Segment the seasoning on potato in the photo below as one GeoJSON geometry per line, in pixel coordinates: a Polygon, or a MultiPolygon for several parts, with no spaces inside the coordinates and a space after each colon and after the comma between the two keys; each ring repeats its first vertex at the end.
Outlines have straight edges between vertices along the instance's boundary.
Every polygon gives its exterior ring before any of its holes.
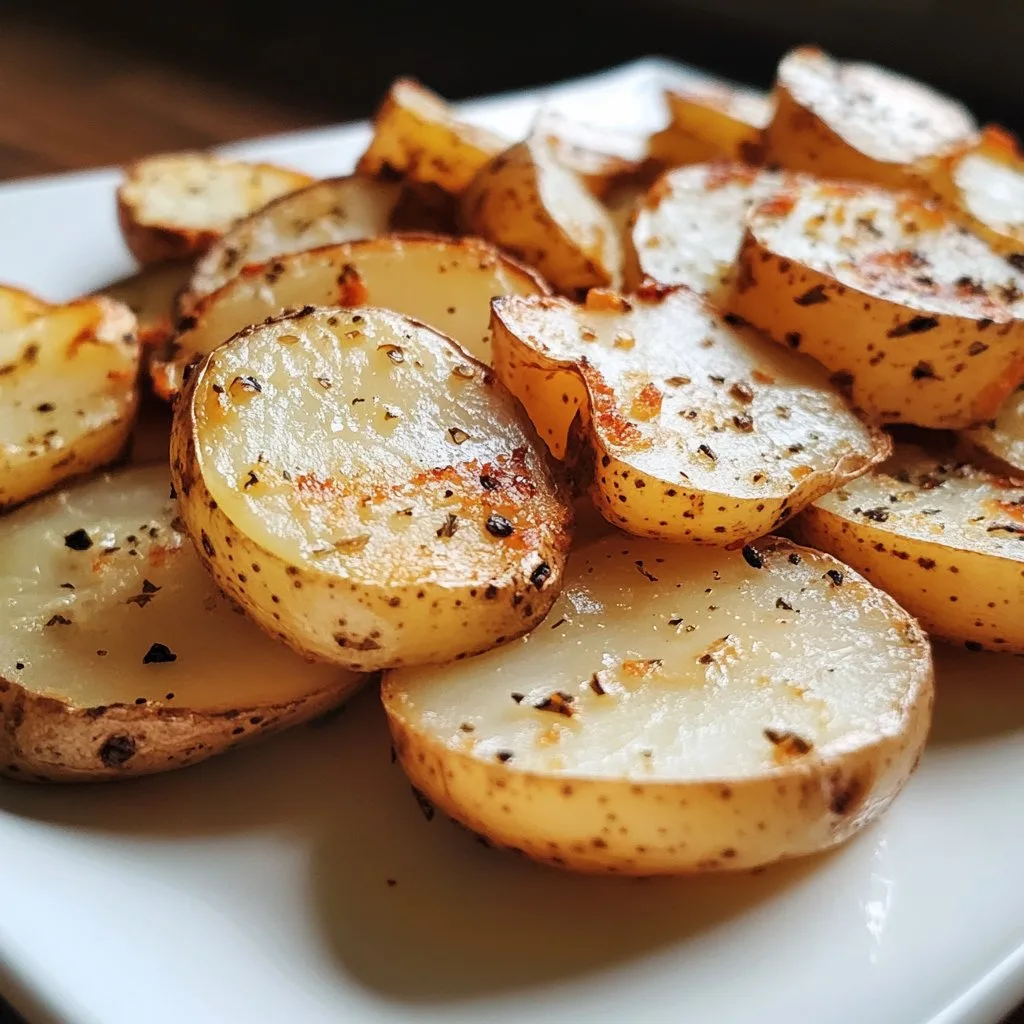
{"type": "Polygon", "coordinates": [[[1024,385],[1021,385],[1004,403],[992,421],[965,433],[966,439],[982,452],[982,459],[992,459],[998,468],[1009,474],[1024,474],[1024,385]]]}
{"type": "Polygon", "coordinates": [[[172,469],[186,527],[219,585],[264,629],[302,653],[360,671],[464,657],[519,637],[541,620],[558,593],[570,538],[571,508],[547,463],[546,453],[518,404],[488,370],[443,335],[411,319],[380,309],[308,309],[245,330],[216,350],[194,374],[176,407],[172,441],[172,469]]]}
{"type": "Polygon", "coordinates": [[[827,490],[866,471],[889,453],[886,435],[860,422],[818,366],[726,321],[719,312],[687,289],[626,297],[593,290],[583,307],[557,298],[502,298],[493,304],[495,365],[498,375],[519,398],[553,453],[576,463],[599,510],[610,522],[633,534],[730,546],[768,532],[827,490]]]}

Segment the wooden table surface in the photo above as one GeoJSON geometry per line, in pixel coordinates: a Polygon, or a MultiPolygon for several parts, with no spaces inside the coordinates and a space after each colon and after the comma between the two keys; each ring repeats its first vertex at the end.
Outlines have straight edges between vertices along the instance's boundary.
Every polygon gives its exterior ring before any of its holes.
{"type": "MultiPolygon", "coordinates": [[[[369,113],[365,89],[354,96],[335,96],[330,103],[280,100],[273,89],[224,84],[223,76],[211,76],[153,56],[139,48],[83,36],[71,30],[5,16],[0,2],[0,181],[102,165],[117,164],[156,151],[194,148],[323,123],[327,109],[336,122],[369,113]]],[[[595,48],[594,67],[639,55],[645,51],[604,53],[595,48]]],[[[508,85],[504,80],[489,80],[465,91],[483,93],[508,85]]],[[[0,1024],[18,1024],[18,1019],[0,999],[0,1024]]],[[[1006,1024],[1024,1024],[1024,1011],[1020,1011],[1006,1024]]],[[[586,69],[563,65],[564,77],[586,69]]],[[[700,52],[685,54],[699,64],[700,52]]],[[[664,51],[665,45],[649,48],[664,51]]]]}

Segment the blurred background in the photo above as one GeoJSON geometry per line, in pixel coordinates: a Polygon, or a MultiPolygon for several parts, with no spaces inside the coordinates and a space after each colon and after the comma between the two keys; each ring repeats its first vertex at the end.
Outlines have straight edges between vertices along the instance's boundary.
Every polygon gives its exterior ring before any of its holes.
{"type": "Polygon", "coordinates": [[[841,55],[873,59],[926,80],[968,101],[980,118],[1024,128],[1024,71],[1017,51],[1024,26],[1024,4],[1013,0],[523,0],[507,7],[453,0],[430,3],[382,0],[369,4],[334,3],[326,12],[279,7],[272,18],[250,5],[221,0],[176,0],[168,4],[135,0],[0,0],[0,179],[128,160],[154,150],[199,146],[315,124],[365,116],[396,73],[415,74],[442,94],[455,99],[564,79],[652,53],[680,59],[740,80],[768,86],[779,53],[797,42],[817,42],[841,55]]]}

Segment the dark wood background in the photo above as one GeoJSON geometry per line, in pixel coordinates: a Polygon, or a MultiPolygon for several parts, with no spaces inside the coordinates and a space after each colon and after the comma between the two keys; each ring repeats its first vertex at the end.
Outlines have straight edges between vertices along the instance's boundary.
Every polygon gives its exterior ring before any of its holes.
{"type": "MultiPolygon", "coordinates": [[[[661,53],[755,84],[768,85],[779,53],[798,42],[817,42],[845,56],[875,59],[926,79],[968,101],[982,120],[996,120],[1018,130],[1024,125],[1024,64],[1018,56],[1018,41],[1024,37],[1024,4],[995,0],[796,0],[759,6],[738,0],[711,4],[697,0],[518,0],[512,8],[466,1],[341,3],[288,19],[286,6],[269,19],[250,5],[212,0],[179,0],[166,4],[121,0],[27,0],[21,3],[0,0],[0,180],[120,162],[154,151],[193,147],[366,116],[393,76],[412,73],[453,99],[569,78],[644,55],[661,53]]],[[[0,1024],[17,1021],[0,1000],[0,1024]]]]}

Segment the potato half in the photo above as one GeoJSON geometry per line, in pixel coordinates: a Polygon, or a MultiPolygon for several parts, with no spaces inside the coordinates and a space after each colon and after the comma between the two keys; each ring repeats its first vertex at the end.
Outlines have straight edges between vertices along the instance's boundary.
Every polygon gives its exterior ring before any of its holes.
{"type": "Polygon", "coordinates": [[[356,166],[359,174],[392,180],[397,177],[425,185],[434,185],[449,193],[458,194],[466,187],[481,167],[508,146],[508,141],[496,134],[461,121],[442,98],[413,79],[400,78],[393,83],[374,117],[372,141],[356,166]]]}
{"type": "Polygon", "coordinates": [[[422,321],[453,337],[466,351],[485,362],[490,362],[489,302],[493,296],[508,294],[545,294],[549,289],[534,273],[480,240],[422,236],[395,236],[331,246],[285,256],[246,268],[224,286],[200,302],[193,314],[180,322],[181,333],[153,361],[151,372],[155,392],[168,399],[181,390],[185,369],[200,356],[207,354],[242,328],[282,313],[311,305],[371,305],[391,309],[422,321]]]}
{"type": "Polygon", "coordinates": [[[203,251],[236,221],[281,195],[306,186],[313,180],[309,175],[269,164],[233,161],[205,153],[186,152],[157,155],[133,163],[125,169],[125,178],[117,193],[119,223],[126,245],[139,262],[145,264],[195,256],[203,251]]]}
{"type": "Polygon", "coordinates": [[[361,680],[331,665],[305,664],[292,652],[268,639],[218,592],[196,556],[169,495],[169,475],[164,464],[100,476],[0,519],[0,600],[5,608],[5,628],[0,638],[0,772],[25,780],[85,781],[121,778],[185,766],[307,718],[341,702],[361,680]]]}
{"type": "Polygon", "coordinates": [[[488,370],[440,333],[390,311],[362,308],[305,310],[244,331],[214,352],[195,374],[175,410],[171,465],[186,525],[217,582],[264,628],[299,651],[359,670],[450,659],[476,653],[520,635],[542,619],[559,590],[570,535],[571,509],[548,467],[543,449],[519,406],[488,370]]]}
{"type": "Polygon", "coordinates": [[[998,466],[1012,474],[1024,474],[1024,386],[1020,386],[1001,407],[993,421],[966,433],[965,437],[986,455],[995,459],[998,466]]]}
{"type": "Polygon", "coordinates": [[[468,231],[487,239],[533,266],[558,290],[571,294],[588,287],[615,285],[621,278],[622,250],[620,236],[607,210],[590,194],[582,178],[560,162],[557,147],[536,134],[500,154],[482,168],[464,192],[461,201],[462,219],[468,231]]]}
{"type": "Polygon", "coordinates": [[[180,302],[180,311],[186,315],[191,314],[201,299],[219,289],[247,265],[263,263],[276,257],[326,245],[376,237],[387,233],[402,193],[401,185],[354,176],[324,180],[280,197],[235,224],[198,260],[180,302]]]}
{"type": "Polygon", "coordinates": [[[721,313],[685,288],[650,297],[591,292],[584,307],[556,298],[503,298],[494,301],[495,366],[499,376],[520,399],[553,452],[577,463],[599,510],[612,523],[641,536],[731,545],[765,534],[827,490],[862,473],[889,453],[889,439],[856,418],[819,367],[723,320],[721,313]]]}
{"type": "Polygon", "coordinates": [[[1024,481],[1002,478],[951,459],[942,459],[914,445],[899,445],[893,458],[874,472],[822,498],[793,523],[794,534],[804,542],[831,553],[858,570],[897,599],[930,633],[971,648],[1024,654],[1024,481]]]}
{"type": "Polygon", "coordinates": [[[1014,137],[1000,128],[990,126],[985,129],[977,146],[966,149],[943,161],[932,179],[932,183],[943,197],[957,207],[966,217],[970,227],[994,249],[1008,259],[1019,269],[1024,269],[1024,158],[1014,137]]]}
{"type": "Polygon", "coordinates": [[[636,206],[629,223],[625,278],[627,287],[635,290],[645,281],[666,285],[684,284],[698,292],[711,293],[726,279],[733,267],[742,242],[748,210],[795,180],[792,176],[735,163],[710,163],[678,168],[661,176],[636,206]]]}
{"type": "Polygon", "coordinates": [[[800,47],[785,56],[778,67],[774,94],[776,107],[764,134],[766,162],[788,169],[809,172],[822,177],[864,180],[895,188],[915,187],[941,157],[970,141],[977,134],[975,120],[963,105],[915,81],[872,64],[838,62],[815,47],[800,47]]]}
{"type": "Polygon", "coordinates": [[[762,134],[774,111],[774,101],[764,93],[751,89],[710,84],[693,86],[683,90],[667,90],[664,97],[670,113],[670,124],[651,139],[650,155],[665,166],[671,167],[718,159],[751,163],[760,162],[762,151],[762,134]]]}
{"type": "Polygon", "coordinates": [[[564,591],[545,623],[517,644],[456,665],[398,670],[384,678],[383,699],[399,760],[415,786],[442,810],[501,846],[515,848],[540,861],[576,870],[644,875],[745,869],[825,849],[845,840],[884,811],[913,772],[929,729],[933,691],[931,650],[920,628],[892,599],[828,556],[770,537],[742,553],[683,548],[612,535],[573,554],[564,591]]]}
{"type": "Polygon", "coordinates": [[[0,285],[0,330],[4,331],[23,326],[49,309],[51,304],[29,292],[13,286],[0,285]]]}
{"type": "Polygon", "coordinates": [[[145,350],[152,350],[166,343],[174,333],[175,308],[178,296],[188,281],[191,270],[190,264],[184,261],[148,265],[137,273],[105,287],[98,293],[125,304],[136,317],[139,339],[145,350]]]}
{"type": "Polygon", "coordinates": [[[942,428],[963,428],[989,419],[1024,376],[1024,277],[981,240],[958,225],[942,205],[909,193],[893,193],[869,186],[810,183],[771,198],[750,213],[731,293],[725,300],[731,310],[779,341],[810,355],[826,366],[856,404],[878,420],[942,428]]]}
{"type": "Polygon", "coordinates": [[[128,308],[105,298],[89,298],[50,308],[19,326],[0,329],[0,511],[53,488],[66,479],[111,462],[121,453],[130,434],[138,400],[137,379],[141,355],[134,317],[128,308]]]}

